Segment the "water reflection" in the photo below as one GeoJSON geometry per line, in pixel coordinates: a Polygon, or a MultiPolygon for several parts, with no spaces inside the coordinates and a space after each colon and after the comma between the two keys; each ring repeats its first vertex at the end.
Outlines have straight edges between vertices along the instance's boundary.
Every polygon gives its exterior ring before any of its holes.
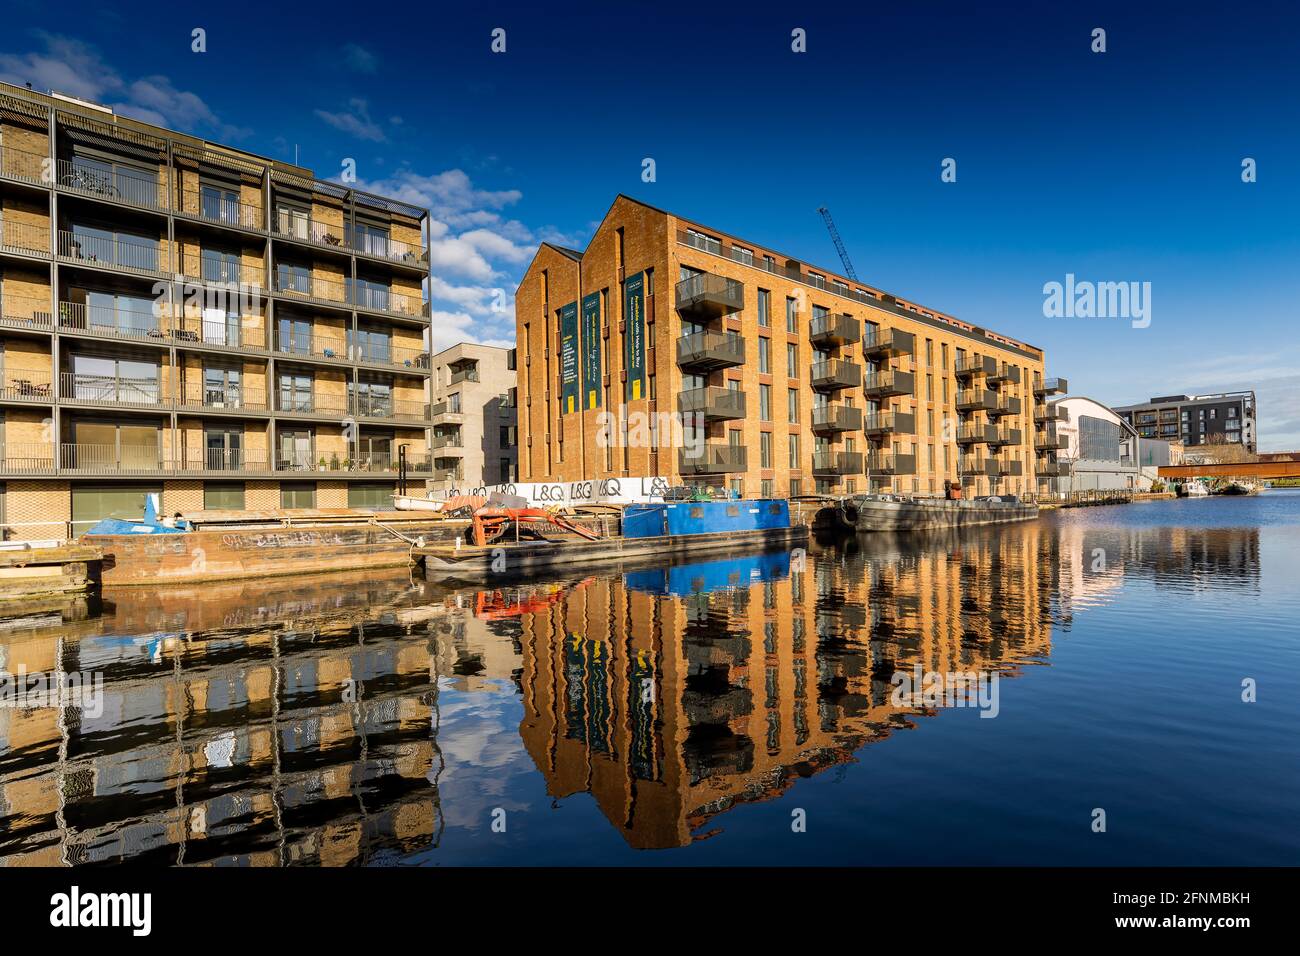
{"type": "Polygon", "coordinates": [[[890,678],[897,670],[992,671],[1009,678],[1049,661],[1053,637],[1086,608],[1108,601],[1136,580],[1174,588],[1259,588],[1259,531],[1251,528],[1116,528],[1044,522],[938,536],[877,537],[815,544],[808,555],[776,553],[574,579],[500,591],[449,590],[393,574],[107,594],[105,617],[0,638],[0,670],[94,671],[106,680],[102,714],[76,708],[0,709],[0,862],[9,865],[94,864],[136,859],[159,863],[265,865],[383,863],[418,855],[435,861],[447,822],[439,791],[450,764],[439,743],[443,696],[509,694],[521,708],[517,736],[552,801],[587,793],[630,848],[676,848],[720,832],[733,806],[778,798],[806,778],[871,754],[865,746],[935,711],[892,703],[890,678]]]}

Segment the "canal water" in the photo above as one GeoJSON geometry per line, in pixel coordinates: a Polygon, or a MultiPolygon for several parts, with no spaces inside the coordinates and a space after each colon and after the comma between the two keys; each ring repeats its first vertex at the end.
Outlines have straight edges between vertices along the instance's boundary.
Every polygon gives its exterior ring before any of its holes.
{"type": "Polygon", "coordinates": [[[144,863],[201,865],[490,864],[1293,864],[1300,860],[1300,745],[1300,493],[1276,491],[1254,497],[1167,501],[1063,511],[1026,524],[945,535],[819,541],[800,551],[567,577],[493,591],[432,585],[402,572],[106,594],[102,617],[0,634],[0,671],[86,675],[87,694],[60,707],[0,707],[0,865],[144,863]]]}

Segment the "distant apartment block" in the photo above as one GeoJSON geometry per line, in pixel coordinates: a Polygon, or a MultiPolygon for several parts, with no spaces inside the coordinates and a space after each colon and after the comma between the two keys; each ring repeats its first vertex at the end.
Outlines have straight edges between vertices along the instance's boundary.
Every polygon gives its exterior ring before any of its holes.
{"type": "Polygon", "coordinates": [[[165,513],[206,508],[388,507],[402,460],[419,488],[432,474],[427,403],[429,310],[421,289],[429,273],[425,209],[318,178],[309,170],[125,118],[95,104],[0,84],[0,521],[9,537],[47,537],[80,530],[104,516],[139,516],[146,492],[159,494],[165,513]]]}
{"type": "Polygon", "coordinates": [[[1065,391],[1064,380],[1044,378],[1044,354],[1036,347],[619,195],[584,251],[542,244],[519,286],[516,300],[522,481],[575,481],[627,476],[659,476],[674,484],[713,487],[752,496],[871,492],[941,495],[949,483],[961,483],[967,494],[1020,493],[1046,488],[1059,471],[1047,397],[1065,391]],[[641,422],[681,421],[680,435],[661,427],[647,442],[641,422]]]}
{"type": "Polygon", "coordinates": [[[1155,397],[1144,403],[1113,409],[1134,427],[1140,437],[1180,443],[1187,447],[1218,444],[1239,444],[1249,453],[1257,452],[1256,403],[1255,391],[1244,391],[1198,395],[1176,395],[1155,397]]]}
{"type": "Polygon", "coordinates": [[[518,457],[515,350],[463,342],[432,356],[431,403],[433,474],[429,489],[440,492],[473,490],[489,485],[516,481],[518,457]]]}

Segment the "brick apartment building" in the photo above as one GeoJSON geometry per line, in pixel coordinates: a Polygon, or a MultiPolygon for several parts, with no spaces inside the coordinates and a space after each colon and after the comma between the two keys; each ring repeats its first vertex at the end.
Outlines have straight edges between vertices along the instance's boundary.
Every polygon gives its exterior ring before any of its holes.
{"type": "Polygon", "coordinates": [[[434,492],[467,491],[494,484],[517,481],[517,446],[515,350],[479,344],[459,343],[432,356],[431,403],[433,478],[428,487],[434,492]]]}
{"type": "Polygon", "coordinates": [[[584,252],[542,244],[516,292],[521,480],[566,482],[624,476],[663,476],[673,483],[727,488],[748,496],[879,491],[939,496],[948,482],[960,481],[968,494],[1033,492],[1064,471],[1048,396],[1065,390],[1064,380],[1045,378],[1042,350],[619,195],[584,252]],[[644,422],[666,423],[667,412],[686,425],[649,432],[644,422]]]}
{"type": "Polygon", "coordinates": [[[428,211],[317,178],[311,171],[118,116],[95,104],[0,84],[0,518],[8,538],[57,537],[108,515],[140,515],[145,493],[159,493],[164,513],[217,507],[374,506],[388,503],[402,459],[419,488],[432,475],[427,398],[429,312],[421,291],[430,261],[422,237],[428,211]]]}

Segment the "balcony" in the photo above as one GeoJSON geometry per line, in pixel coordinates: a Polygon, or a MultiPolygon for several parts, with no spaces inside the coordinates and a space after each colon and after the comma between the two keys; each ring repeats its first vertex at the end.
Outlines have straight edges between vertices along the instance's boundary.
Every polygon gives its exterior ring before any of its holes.
{"type": "Polygon", "coordinates": [[[812,412],[812,431],[822,433],[829,433],[858,430],[862,427],[863,415],[862,408],[834,403],[829,403],[824,405],[814,405],[812,412]]]}
{"type": "Polygon", "coordinates": [[[150,172],[120,165],[112,165],[98,161],[75,159],[71,161],[61,160],[57,161],[57,182],[60,189],[81,195],[153,211],[166,212],[169,207],[165,188],[159,185],[163,180],[160,169],[150,172]]]}
{"type": "Polygon", "coordinates": [[[30,152],[0,143],[0,178],[40,186],[50,186],[47,163],[49,158],[47,154],[30,152]]]}
{"type": "Polygon", "coordinates": [[[7,294],[0,296],[0,327],[47,332],[51,331],[54,325],[50,307],[50,299],[48,295],[40,298],[25,297],[7,294]]]}
{"type": "Polygon", "coordinates": [[[269,407],[266,393],[262,390],[240,385],[214,386],[204,385],[200,391],[196,388],[178,400],[177,409],[210,412],[247,412],[264,413],[268,411],[269,407]]]}
{"type": "Polygon", "coordinates": [[[858,342],[861,337],[861,325],[858,319],[848,314],[830,314],[814,317],[810,325],[810,338],[813,345],[832,346],[849,345],[858,342]]]}
{"type": "Polygon", "coordinates": [[[862,379],[862,368],[856,364],[839,359],[832,359],[814,364],[811,369],[811,387],[821,391],[835,391],[860,386],[862,379]]]}
{"type": "MultiPolygon", "coordinates": [[[[262,266],[248,265],[241,262],[230,262],[223,260],[201,261],[197,274],[191,265],[182,277],[185,285],[192,287],[203,285],[227,288],[243,286],[249,289],[261,290],[265,285],[265,275],[262,266]]],[[[190,290],[186,290],[187,297],[190,290]]]]}
{"type": "Polygon", "coordinates": [[[309,301],[338,308],[348,308],[348,289],[344,282],[338,280],[321,278],[308,274],[286,272],[277,270],[273,277],[273,291],[279,296],[291,299],[309,301]]]}
{"type": "Polygon", "coordinates": [[[385,288],[364,287],[358,286],[353,289],[352,302],[358,310],[401,316],[407,318],[422,318],[428,316],[428,307],[422,298],[393,292],[385,288]]]}
{"type": "Polygon", "coordinates": [[[1036,450],[1041,451],[1061,450],[1068,447],[1068,439],[1064,436],[1058,435],[1054,428],[1036,430],[1034,443],[1036,450]]]}
{"type": "Polygon", "coordinates": [[[684,315],[709,320],[742,311],[744,306],[744,286],[740,281],[709,273],[702,273],[676,283],[676,308],[684,315]]]}
{"type": "Polygon", "coordinates": [[[676,349],[678,366],[684,368],[707,370],[744,365],[746,352],[744,339],[737,332],[702,331],[678,337],[676,349]]]}
{"type": "Polygon", "coordinates": [[[164,469],[185,474],[242,475],[271,473],[271,466],[264,451],[253,452],[237,449],[198,448],[182,452],[183,456],[173,462],[164,462],[164,469]]]}
{"type": "Polygon", "coordinates": [[[878,328],[864,336],[862,347],[864,355],[872,357],[883,356],[894,356],[913,353],[915,342],[914,334],[899,329],[891,328],[878,328]]]}
{"type": "Polygon", "coordinates": [[[464,454],[463,438],[459,435],[434,435],[431,446],[435,458],[450,457],[457,457],[464,454]]]}
{"type": "Polygon", "coordinates": [[[459,406],[452,407],[448,401],[442,401],[431,406],[430,413],[430,420],[433,425],[442,425],[463,424],[465,420],[463,409],[459,406]]]}
{"type": "Polygon", "coordinates": [[[987,409],[989,417],[999,417],[1011,415],[1018,415],[1021,411],[1021,401],[1018,397],[1008,396],[1003,396],[998,398],[996,404],[992,407],[987,409]]]}
{"type": "Polygon", "coordinates": [[[277,335],[275,351],[285,355],[316,359],[329,362],[344,362],[348,360],[347,338],[314,333],[303,334],[295,333],[287,336],[277,335]]]}
{"type": "Polygon", "coordinates": [[[52,443],[26,443],[0,442],[0,473],[25,475],[29,474],[42,475],[55,473],[56,449],[52,443]]]}
{"type": "Polygon", "coordinates": [[[61,301],[59,305],[58,327],[60,332],[104,338],[133,340],[166,346],[170,326],[157,309],[146,310],[119,307],[115,305],[103,306],[61,301]]]}
{"type": "Polygon", "coordinates": [[[916,426],[916,417],[914,413],[894,412],[885,412],[868,416],[864,426],[864,431],[869,435],[874,437],[892,434],[915,434],[916,426]]]}
{"type": "Polygon", "coordinates": [[[956,406],[959,411],[989,410],[997,407],[998,401],[996,393],[982,389],[968,389],[958,393],[956,397],[956,406]]]}
{"type": "Polygon", "coordinates": [[[60,446],[59,468],[66,472],[95,472],[121,474],[154,475],[166,469],[162,448],[158,444],[144,445],[108,445],[65,443],[60,446]]]}
{"type": "Polygon", "coordinates": [[[1019,383],[1021,379],[1021,371],[1019,367],[1009,363],[998,363],[996,370],[989,373],[986,377],[986,381],[990,384],[994,384],[1004,382],[1009,382],[1015,384],[1019,383]]]}
{"type": "Polygon", "coordinates": [[[428,407],[422,402],[397,400],[388,395],[364,394],[353,394],[349,402],[349,412],[359,418],[377,419],[418,423],[424,424],[428,419],[428,407]]]}
{"type": "Polygon", "coordinates": [[[344,229],[342,225],[312,219],[304,213],[282,207],[276,209],[272,217],[271,233],[276,239],[286,240],[333,250],[346,254],[344,229]]]}
{"type": "Polygon", "coordinates": [[[994,460],[996,464],[996,473],[999,477],[1018,476],[1022,475],[1023,471],[1023,466],[1021,460],[1013,458],[1001,457],[994,460]]]}
{"type": "Polygon", "coordinates": [[[700,414],[707,421],[744,419],[746,412],[746,397],[744,392],[726,387],[714,386],[707,386],[679,392],[679,412],[683,414],[700,414]]]}
{"type": "Polygon", "coordinates": [[[46,257],[50,256],[50,231],[48,225],[15,221],[10,218],[0,219],[0,252],[46,257]]]}
{"type": "Polygon", "coordinates": [[[990,457],[983,457],[976,455],[967,455],[959,458],[958,465],[960,474],[964,477],[983,475],[990,477],[996,477],[998,473],[998,459],[990,457]]]}
{"type": "Polygon", "coordinates": [[[1066,410],[1057,405],[1049,405],[1035,410],[1034,419],[1035,423],[1050,423],[1068,421],[1068,416],[1066,410]]]}
{"type": "Polygon", "coordinates": [[[954,374],[959,379],[968,379],[980,375],[996,374],[997,370],[996,360],[988,356],[973,356],[967,355],[957,358],[954,367],[954,374]]]}
{"type": "Polygon", "coordinates": [[[477,383],[479,380],[479,373],[477,364],[460,368],[452,371],[449,380],[450,384],[454,385],[463,382],[472,382],[477,383]]]}
{"type": "Polygon", "coordinates": [[[966,424],[959,429],[956,436],[957,445],[991,444],[996,442],[997,430],[995,426],[984,424],[966,424]]]}
{"type": "Polygon", "coordinates": [[[915,373],[895,370],[886,370],[867,375],[863,385],[865,394],[870,398],[882,398],[915,394],[915,373]]]}
{"type": "Polygon", "coordinates": [[[1070,468],[1069,464],[1065,462],[1040,461],[1036,464],[1035,473],[1038,478],[1051,478],[1068,477],[1070,474],[1070,468]]]}
{"type": "Polygon", "coordinates": [[[1057,377],[1053,377],[1035,383],[1033,390],[1036,396],[1044,396],[1062,394],[1068,394],[1068,382],[1065,378],[1057,377]]]}
{"type": "Polygon", "coordinates": [[[870,475],[914,475],[916,471],[916,454],[900,454],[880,452],[874,452],[866,456],[866,473],[870,475]]]}
{"type": "Polygon", "coordinates": [[[176,216],[215,225],[246,231],[263,232],[265,219],[261,206],[243,202],[223,195],[199,194],[197,208],[176,210],[176,216]]]}
{"type": "Polygon", "coordinates": [[[397,346],[366,343],[354,345],[351,354],[353,360],[360,364],[404,369],[418,373],[427,373],[430,368],[430,357],[426,350],[397,346]]]}
{"type": "Polygon", "coordinates": [[[309,393],[280,391],[276,410],[276,415],[322,418],[342,418],[351,413],[347,403],[342,396],[326,396],[309,393]]]}
{"type": "Polygon", "coordinates": [[[1022,440],[1022,434],[1020,429],[1010,428],[1000,428],[992,427],[990,438],[988,443],[993,446],[1019,445],[1022,440]]]}
{"type": "Polygon", "coordinates": [[[692,454],[693,449],[685,448],[679,451],[678,470],[681,475],[715,475],[744,472],[747,470],[747,455],[745,446],[735,445],[711,444],[695,450],[698,454],[692,454]]]}
{"type": "Polygon", "coordinates": [[[53,400],[52,375],[47,372],[7,367],[0,371],[0,400],[7,402],[15,402],[41,404],[50,404],[53,400]]]}
{"type": "Polygon", "coordinates": [[[812,470],[815,474],[828,475],[857,475],[863,473],[863,463],[864,457],[861,452],[833,451],[814,453],[812,470]]]}
{"type": "Polygon", "coordinates": [[[349,238],[348,247],[359,255],[407,266],[423,271],[427,269],[429,264],[429,253],[427,248],[421,245],[415,245],[372,234],[360,234],[353,231],[349,238]]]}
{"type": "Polygon", "coordinates": [[[241,320],[224,317],[206,318],[198,316],[181,316],[170,321],[170,334],[178,347],[191,346],[204,349],[228,349],[263,353],[267,351],[264,329],[260,327],[261,317],[246,316],[241,320]]]}
{"type": "MultiPolygon", "coordinates": [[[[341,458],[336,453],[327,458],[312,451],[276,454],[275,471],[289,473],[396,474],[400,468],[400,459],[395,452],[378,452],[351,454],[341,458]]],[[[408,474],[421,474],[434,475],[433,460],[429,455],[407,455],[406,462],[408,474]]],[[[459,471],[457,466],[447,471],[459,471]]]]}
{"type": "Polygon", "coordinates": [[[163,394],[159,378],[129,377],[96,374],[63,372],[60,376],[60,401],[64,403],[168,409],[172,406],[171,399],[163,394]]]}
{"type": "Polygon", "coordinates": [[[159,241],[145,237],[117,234],[103,236],[75,233],[69,230],[58,230],[58,255],[60,260],[72,265],[82,265],[156,277],[171,277],[170,271],[159,241]]]}

